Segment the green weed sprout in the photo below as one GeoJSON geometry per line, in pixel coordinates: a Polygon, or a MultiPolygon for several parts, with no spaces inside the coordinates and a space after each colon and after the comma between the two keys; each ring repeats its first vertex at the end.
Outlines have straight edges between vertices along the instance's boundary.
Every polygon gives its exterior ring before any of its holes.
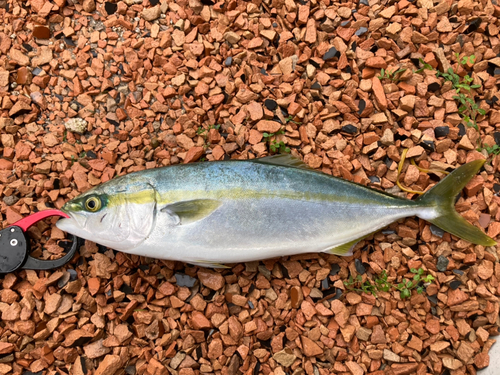
{"type": "Polygon", "coordinates": [[[351,276],[349,278],[344,284],[348,290],[367,293],[377,297],[377,292],[389,292],[393,288],[399,291],[401,299],[410,298],[412,289],[416,289],[419,294],[424,292],[424,287],[419,285],[421,281],[425,283],[433,282],[434,278],[431,274],[424,276],[425,271],[421,268],[417,270],[413,268],[409,271],[414,274],[412,280],[404,280],[400,283],[396,285],[391,285],[388,281],[388,277],[387,273],[384,269],[380,275],[375,277],[373,285],[369,280],[362,282],[362,275],[357,275],[355,279],[351,276]]]}

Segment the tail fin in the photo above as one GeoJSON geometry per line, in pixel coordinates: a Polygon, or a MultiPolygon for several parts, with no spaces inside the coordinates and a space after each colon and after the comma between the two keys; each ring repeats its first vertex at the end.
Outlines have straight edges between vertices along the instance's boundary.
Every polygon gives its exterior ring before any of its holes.
{"type": "Polygon", "coordinates": [[[452,234],[475,244],[486,246],[492,246],[496,244],[494,240],[485,234],[478,228],[472,225],[455,211],[454,207],[455,199],[472,177],[474,177],[483,165],[486,160],[475,160],[464,165],[458,168],[451,173],[417,200],[422,206],[428,206],[435,207],[440,216],[436,218],[428,221],[442,229],[452,234]]]}

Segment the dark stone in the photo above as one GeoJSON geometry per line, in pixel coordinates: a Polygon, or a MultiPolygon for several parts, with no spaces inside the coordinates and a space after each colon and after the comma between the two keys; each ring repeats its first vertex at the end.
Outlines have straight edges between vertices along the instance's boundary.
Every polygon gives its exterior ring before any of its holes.
{"type": "Polygon", "coordinates": [[[500,145],[500,132],[495,132],[493,133],[493,137],[494,139],[496,144],[499,145],[500,145]]]}
{"type": "Polygon", "coordinates": [[[437,305],[438,304],[438,300],[436,295],[431,295],[433,296],[427,296],[428,300],[434,305],[437,305]]]}
{"type": "Polygon", "coordinates": [[[194,278],[188,275],[180,273],[176,273],[175,276],[177,285],[181,287],[186,287],[190,288],[194,286],[196,283],[197,279],[194,278]]]}
{"type": "Polygon", "coordinates": [[[32,75],[38,76],[42,71],[43,70],[38,67],[37,67],[35,68],[34,68],[32,72],[34,74],[32,75]]]}
{"type": "Polygon", "coordinates": [[[123,293],[128,294],[133,294],[135,290],[128,285],[124,283],[120,288],[119,290],[123,293]]]}
{"type": "Polygon", "coordinates": [[[428,91],[435,92],[440,89],[440,87],[439,83],[435,82],[432,82],[432,83],[428,85],[428,91]]]}
{"type": "Polygon", "coordinates": [[[327,61],[332,59],[335,57],[339,57],[340,55],[340,54],[336,49],[335,47],[332,47],[324,54],[323,59],[325,61],[327,61]]]}
{"type": "Polygon", "coordinates": [[[115,13],[117,9],[117,4],[108,2],[105,2],[105,9],[108,15],[111,15],[115,13]]]}
{"type": "Polygon", "coordinates": [[[441,255],[442,256],[439,256],[436,264],[436,268],[441,272],[445,272],[448,266],[449,262],[449,260],[445,257],[441,255]]]}
{"type": "Polygon", "coordinates": [[[346,133],[352,134],[356,134],[358,131],[357,127],[356,127],[353,125],[349,124],[342,127],[342,131],[346,133]]]}
{"type": "Polygon", "coordinates": [[[329,278],[327,277],[321,281],[321,286],[322,290],[328,289],[330,287],[329,282],[329,278]]]}
{"type": "Polygon", "coordinates": [[[70,281],[74,281],[76,280],[78,275],[77,276],[77,272],[73,269],[68,269],[68,271],[70,274],[70,281]]]}
{"type": "Polygon", "coordinates": [[[355,40],[351,45],[351,49],[354,53],[355,52],[357,48],[357,44],[355,40]]]}
{"type": "Polygon", "coordinates": [[[317,82],[315,82],[311,85],[311,89],[318,90],[322,89],[321,88],[321,85],[317,82]]]}
{"type": "Polygon", "coordinates": [[[275,121],[281,124],[283,124],[283,121],[282,123],[281,118],[276,115],[275,114],[272,120],[273,121],[275,121]]]}
{"type": "Polygon", "coordinates": [[[97,155],[91,150],[90,150],[86,152],[87,157],[90,159],[97,159],[97,155]]]}
{"type": "Polygon", "coordinates": [[[361,261],[360,259],[355,259],[355,265],[356,271],[360,274],[364,274],[366,272],[366,268],[365,267],[361,261]]]}
{"type": "Polygon", "coordinates": [[[359,3],[360,5],[364,5],[369,6],[369,4],[368,0],[360,0],[359,3]]]}
{"type": "Polygon", "coordinates": [[[247,302],[250,308],[253,309],[254,307],[253,303],[249,300],[248,302],[247,302]]]}
{"type": "Polygon", "coordinates": [[[33,47],[30,45],[26,43],[23,43],[22,46],[29,52],[33,51],[33,47]]]}
{"type": "MultiPolygon", "coordinates": [[[[498,101],[498,97],[496,96],[494,96],[490,99],[486,99],[487,104],[492,105],[498,101]]],[[[499,69],[499,75],[500,73],[500,67],[499,69]]],[[[490,75],[492,75],[491,73],[490,75]]]]}
{"type": "Polygon", "coordinates": [[[443,237],[444,233],[444,231],[440,228],[434,225],[431,225],[430,228],[430,230],[432,234],[441,238],[443,237]]]}
{"type": "Polygon", "coordinates": [[[380,183],[380,178],[376,176],[370,176],[369,179],[371,182],[377,184],[375,183],[380,183]]]}
{"type": "Polygon", "coordinates": [[[277,107],[278,106],[276,101],[272,99],[266,99],[264,102],[264,106],[265,104],[266,108],[272,111],[276,109],[277,107]]]}
{"type": "Polygon", "coordinates": [[[460,123],[458,126],[459,130],[459,135],[462,136],[466,135],[466,129],[464,124],[460,123]]]}
{"type": "Polygon", "coordinates": [[[453,272],[454,273],[457,275],[461,276],[464,275],[464,272],[460,270],[456,269],[454,269],[453,272]]]}
{"type": "Polygon", "coordinates": [[[330,275],[333,276],[337,275],[340,270],[340,266],[337,264],[332,264],[331,271],[330,270],[330,275]]]}
{"type": "Polygon", "coordinates": [[[500,193],[500,184],[496,183],[494,183],[493,187],[493,191],[494,190],[496,194],[500,193]]]}
{"type": "Polygon", "coordinates": [[[360,27],[355,33],[356,36],[361,36],[367,32],[368,30],[368,28],[364,27],[360,27]]]}
{"type": "Polygon", "coordinates": [[[440,137],[446,137],[449,133],[449,127],[447,126],[439,126],[434,129],[435,135],[435,136],[439,138],[440,137]]]}
{"type": "Polygon", "coordinates": [[[351,74],[352,70],[350,65],[348,65],[345,69],[346,73],[351,74]]]}
{"type": "Polygon", "coordinates": [[[477,31],[479,26],[480,26],[482,20],[480,19],[482,18],[477,18],[470,22],[470,23],[466,31],[465,30],[465,34],[468,34],[477,31]]]}
{"type": "Polygon", "coordinates": [[[268,76],[268,74],[264,68],[261,68],[261,74],[265,76],[268,76]]]}
{"type": "Polygon", "coordinates": [[[352,22],[349,20],[345,21],[344,20],[341,24],[341,27],[345,27],[347,26],[352,22]]]}
{"type": "Polygon", "coordinates": [[[388,230],[384,230],[383,229],[382,234],[387,235],[395,234],[396,232],[394,230],[386,229],[388,230]]]}
{"type": "Polygon", "coordinates": [[[455,290],[463,283],[459,280],[454,280],[449,283],[449,285],[452,290],[455,290]]]}
{"type": "Polygon", "coordinates": [[[433,141],[427,140],[425,140],[421,142],[421,146],[428,151],[434,152],[435,150],[435,145],[433,141]]]}
{"type": "Polygon", "coordinates": [[[228,56],[225,61],[225,65],[227,66],[231,66],[233,58],[231,57],[233,56],[228,56]]]}
{"type": "Polygon", "coordinates": [[[275,22],[271,25],[276,28],[277,26],[278,28],[278,24],[275,22]]]}

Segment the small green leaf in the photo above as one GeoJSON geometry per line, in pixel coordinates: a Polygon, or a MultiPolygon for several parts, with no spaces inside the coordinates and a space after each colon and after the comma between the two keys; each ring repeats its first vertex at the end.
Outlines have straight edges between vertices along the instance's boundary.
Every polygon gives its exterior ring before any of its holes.
{"type": "Polygon", "coordinates": [[[410,281],[408,281],[406,285],[407,288],[412,288],[414,284],[410,281]]]}
{"type": "Polygon", "coordinates": [[[484,115],[486,114],[486,110],[479,108],[477,110],[480,115],[484,115]]]}

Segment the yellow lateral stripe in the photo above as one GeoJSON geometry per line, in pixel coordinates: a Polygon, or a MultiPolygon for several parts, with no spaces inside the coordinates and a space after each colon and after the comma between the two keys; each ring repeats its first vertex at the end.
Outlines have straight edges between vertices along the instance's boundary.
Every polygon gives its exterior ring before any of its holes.
{"type": "Polygon", "coordinates": [[[108,207],[116,206],[125,202],[139,204],[145,204],[152,203],[155,198],[157,204],[162,206],[182,201],[187,201],[195,199],[212,199],[216,200],[225,199],[257,199],[277,197],[297,200],[325,202],[344,202],[352,204],[365,204],[373,201],[366,202],[362,200],[355,200],[338,196],[327,194],[285,191],[274,194],[268,191],[267,192],[243,189],[244,188],[234,188],[232,189],[208,191],[202,190],[172,190],[166,193],[160,193],[154,194],[155,190],[145,190],[137,192],[127,193],[119,193],[108,196],[108,207]]]}

